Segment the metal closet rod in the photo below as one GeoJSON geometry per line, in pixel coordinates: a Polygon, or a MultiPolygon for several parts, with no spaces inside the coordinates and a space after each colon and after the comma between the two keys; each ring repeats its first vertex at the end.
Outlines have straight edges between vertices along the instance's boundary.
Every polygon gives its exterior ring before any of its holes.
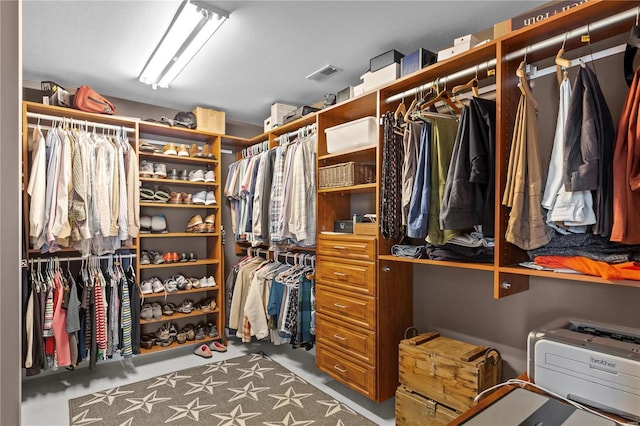
{"type": "Polygon", "coordinates": [[[302,130],[305,132],[312,132],[316,130],[316,123],[313,123],[308,125],[300,127],[299,129],[283,134],[275,138],[275,142],[280,142],[280,139],[284,136],[288,137],[293,136],[298,136],[300,131],[302,130]]]}
{"type": "Polygon", "coordinates": [[[92,256],[85,257],[77,256],[73,257],[55,256],[46,257],[38,258],[33,258],[29,259],[29,263],[45,262],[53,258],[57,258],[64,261],[74,261],[95,259],[102,260],[112,259],[117,260],[121,258],[126,259],[136,258],[137,254],[112,254],[108,255],[92,256]]]}
{"type": "MultiPolygon", "coordinates": [[[[564,40],[581,36],[590,31],[596,31],[618,23],[638,16],[639,6],[592,23],[555,36],[510,53],[505,56],[506,61],[522,58],[527,54],[551,47],[561,45],[564,40]]],[[[470,67],[444,77],[437,79],[438,83],[446,83],[447,81],[454,80],[473,75],[480,69],[488,69],[496,65],[496,59],[492,59],[476,66],[470,67]]],[[[433,87],[436,82],[432,81],[392,96],[385,99],[385,103],[390,103],[415,94],[433,87]]]]}
{"type": "Polygon", "coordinates": [[[52,121],[71,120],[89,126],[96,127],[104,129],[113,130],[121,130],[124,128],[126,132],[130,133],[135,132],[134,128],[113,125],[107,124],[84,120],[75,119],[38,113],[31,112],[27,112],[27,118],[34,118],[52,121]]]}

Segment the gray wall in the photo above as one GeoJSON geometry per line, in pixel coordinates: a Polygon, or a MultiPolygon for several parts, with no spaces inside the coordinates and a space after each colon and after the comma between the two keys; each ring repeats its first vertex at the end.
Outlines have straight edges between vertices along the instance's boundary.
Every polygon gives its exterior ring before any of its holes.
{"type": "Polygon", "coordinates": [[[0,423],[8,425],[17,425],[20,421],[21,385],[20,354],[20,274],[19,261],[21,256],[20,243],[20,218],[21,196],[19,183],[21,178],[20,162],[21,150],[19,126],[20,118],[21,56],[19,47],[21,38],[20,30],[21,16],[18,1],[0,1],[0,159],[2,166],[2,175],[0,179],[0,251],[0,269],[1,273],[0,290],[0,388],[0,423]]]}

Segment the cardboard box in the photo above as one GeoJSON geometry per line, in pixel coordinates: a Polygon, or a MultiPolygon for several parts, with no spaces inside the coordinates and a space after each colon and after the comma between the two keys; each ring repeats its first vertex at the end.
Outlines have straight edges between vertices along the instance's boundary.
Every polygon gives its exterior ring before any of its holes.
{"type": "Polygon", "coordinates": [[[396,389],[395,400],[395,420],[397,426],[447,425],[462,414],[431,399],[425,397],[402,385],[396,389]]]}
{"type": "Polygon", "coordinates": [[[511,20],[506,20],[499,23],[494,24],[493,31],[493,38],[494,40],[507,34],[511,32],[511,20]]]}
{"type": "Polygon", "coordinates": [[[361,78],[363,81],[363,85],[364,92],[368,92],[386,84],[395,80],[400,76],[400,63],[394,63],[375,72],[368,72],[364,74],[361,78]]]}
{"type": "Polygon", "coordinates": [[[395,63],[399,64],[404,55],[396,50],[390,50],[370,59],[370,65],[369,72],[375,72],[395,63]]]}
{"type": "Polygon", "coordinates": [[[436,62],[437,62],[437,54],[423,48],[421,48],[403,57],[401,61],[401,76],[408,75],[436,62]]]}
{"type": "Polygon", "coordinates": [[[471,49],[471,48],[475,47],[478,43],[479,42],[475,36],[471,34],[470,34],[454,39],[454,44],[455,48],[460,46],[465,47],[465,50],[471,49]]]}
{"type": "Polygon", "coordinates": [[[502,359],[497,351],[484,346],[478,346],[441,336],[436,331],[419,335],[409,339],[401,340],[399,347],[399,380],[401,384],[426,397],[455,410],[463,412],[475,405],[474,397],[484,390],[501,382],[502,378],[502,359]]]}
{"type": "Polygon", "coordinates": [[[455,46],[444,49],[439,51],[438,54],[438,62],[440,62],[450,58],[468,50],[469,50],[466,46],[462,45],[458,46],[455,46]]]}
{"type": "Polygon", "coordinates": [[[220,134],[225,134],[226,127],[225,118],[225,111],[218,111],[201,107],[195,107],[192,111],[196,117],[197,125],[197,130],[220,134]]]}

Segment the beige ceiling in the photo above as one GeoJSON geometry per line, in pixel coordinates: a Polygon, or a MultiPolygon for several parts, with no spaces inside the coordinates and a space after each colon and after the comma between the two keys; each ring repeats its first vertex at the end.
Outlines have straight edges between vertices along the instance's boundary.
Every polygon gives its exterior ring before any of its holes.
{"type": "Polygon", "coordinates": [[[137,82],[141,69],[166,29],[181,2],[167,0],[119,1],[87,0],[83,1],[55,0],[41,1],[23,0],[23,80],[53,80],[65,87],[74,88],[86,83],[104,94],[179,110],[190,110],[197,105],[224,109],[229,120],[261,125],[273,101],[299,105],[310,105],[321,99],[324,95],[358,83],[361,75],[368,70],[370,58],[391,49],[407,54],[421,47],[434,51],[451,45],[454,38],[486,29],[501,21],[541,5],[542,1],[209,1],[214,5],[230,12],[230,18],[168,89],[154,89],[137,82]],[[306,81],[305,76],[327,64],[335,65],[343,71],[322,82],[306,81]]]}

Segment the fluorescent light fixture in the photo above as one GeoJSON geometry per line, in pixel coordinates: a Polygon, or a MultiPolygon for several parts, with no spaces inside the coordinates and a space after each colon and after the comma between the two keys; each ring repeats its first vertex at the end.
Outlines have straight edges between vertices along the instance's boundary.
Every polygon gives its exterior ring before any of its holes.
{"type": "Polygon", "coordinates": [[[184,0],[159,44],[146,64],[139,78],[140,82],[151,85],[155,89],[159,87],[166,88],[172,82],[228,17],[228,13],[202,1],[184,0]]]}

